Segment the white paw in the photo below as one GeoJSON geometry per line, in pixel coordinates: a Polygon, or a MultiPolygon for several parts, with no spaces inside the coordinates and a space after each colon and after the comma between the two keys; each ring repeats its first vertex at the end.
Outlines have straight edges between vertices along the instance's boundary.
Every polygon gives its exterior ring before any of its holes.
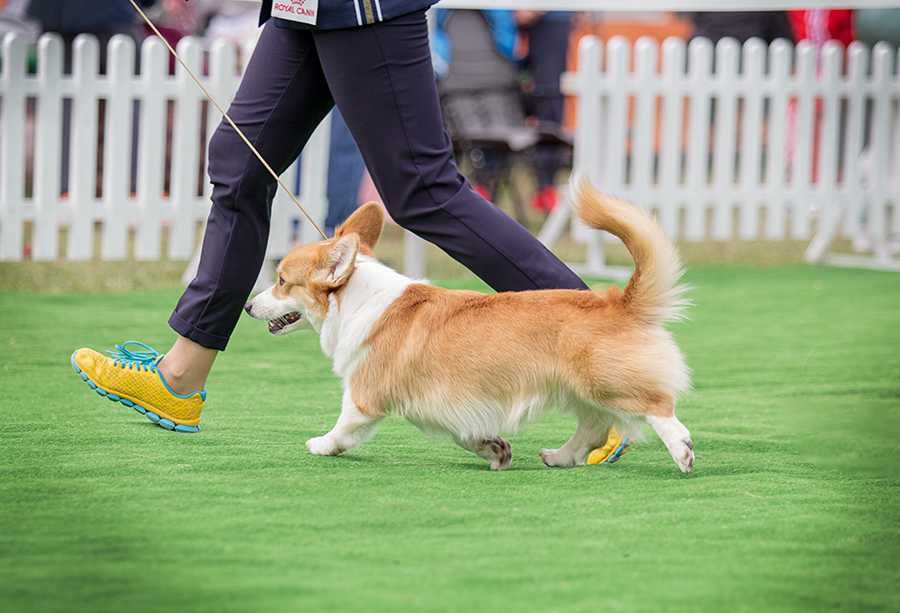
{"type": "Polygon", "coordinates": [[[571,467],[575,465],[574,457],[560,449],[542,449],[540,452],[540,456],[545,465],[549,467],[571,467]]]}
{"type": "Polygon", "coordinates": [[[306,447],[311,454],[316,455],[338,455],[343,451],[331,438],[326,435],[323,436],[312,438],[306,441],[306,447]]]}
{"type": "Polygon", "coordinates": [[[690,473],[692,470],[694,462],[693,444],[691,439],[688,438],[680,442],[675,449],[671,449],[670,452],[672,456],[682,473],[690,473]]]}

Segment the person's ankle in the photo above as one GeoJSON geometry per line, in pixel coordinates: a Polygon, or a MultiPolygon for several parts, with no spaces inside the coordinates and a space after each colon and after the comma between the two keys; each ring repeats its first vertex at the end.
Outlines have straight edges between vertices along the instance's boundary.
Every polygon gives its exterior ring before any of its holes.
{"type": "Polygon", "coordinates": [[[159,372],[171,390],[180,395],[187,395],[197,393],[203,390],[205,385],[205,381],[201,381],[192,376],[187,368],[174,362],[170,364],[164,356],[158,365],[159,372]]]}

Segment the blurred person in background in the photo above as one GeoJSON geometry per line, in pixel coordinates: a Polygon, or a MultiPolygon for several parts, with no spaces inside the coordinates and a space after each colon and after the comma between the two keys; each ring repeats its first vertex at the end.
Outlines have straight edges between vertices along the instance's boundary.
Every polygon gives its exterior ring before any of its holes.
{"type": "Polygon", "coordinates": [[[798,42],[804,40],[811,41],[819,50],[828,40],[836,40],[847,46],[854,40],[853,23],[853,11],[845,9],[810,9],[806,10],[789,10],[788,14],[793,34],[793,39],[798,42]]]}
{"type": "Polygon", "coordinates": [[[870,46],[882,41],[892,45],[895,49],[900,47],[900,8],[892,8],[888,9],[859,9],[855,11],[854,20],[854,27],[856,38],[870,46]]]}
{"type": "Polygon", "coordinates": [[[707,12],[693,12],[684,14],[694,25],[693,37],[700,37],[709,39],[714,43],[725,37],[735,38],[742,43],[751,38],[759,38],[768,43],[780,38],[792,40],[792,31],[787,14],[783,11],[749,11],[745,12],[709,11],[707,12]]]}
{"type": "Polygon", "coordinates": [[[454,10],[440,9],[435,12],[432,48],[439,89],[451,134],[456,142],[478,143],[461,151],[471,162],[471,178],[478,193],[488,201],[495,196],[494,191],[509,164],[510,143],[517,137],[516,132],[525,125],[517,61],[521,57],[517,54],[518,34],[514,12],[506,10],[454,10]]]}
{"type": "MultiPolygon", "coordinates": [[[[572,27],[572,14],[564,11],[526,11],[516,11],[516,20],[521,32],[520,43],[523,47],[524,64],[529,77],[530,113],[541,125],[543,129],[561,131],[564,111],[564,97],[560,89],[561,77],[567,68],[569,44],[572,27]]],[[[535,149],[535,167],[537,183],[537,192],[532,199],[532,207],[536,210],[548,213],[556,207],[558,200],[556,176],[563,163],[567,149],[561,144],[539,143],[535,149]]]]}
{"type": "MultiPolygon", "coordinates": [[[[793,33],[793,37],[796,42],[807,41],[813,45],[816,51],[818,65],[821,58],[821,52],[826,42],[836,40],[846,47],[854,40],[853,21],[853,11],[844,9],[809,9],[807,10],[789,10],[788,14],[793,33]]],[[[798,104],[796,100],[791,100],[788,111],[787,157],[789,162],[793,167],[797,150],[797,124],[798,104]]],[[[813,158],[811,166],[812,180],[816,181],[818,177],[821,133],[820,127],[822,111],[822,101],[817,99],[814,107],[813,158]]],[[[840,134],[838,147],[842,151],[844,146],[843,135],[840,134]]]]}
{"type": "Polygon", "coordinates": [[[7,33],[15,33],[29,40],[33,40],[37,38],[38,32],[38,27],[34,23],[27,19],[26,11],[30,0],[0,0],[0,38],[7,33]]]}
{"type": "Polygon", "coordinates": [[[179,30],[184,35],[201,36],[211,41],[218,39],[225,40],[240,45],[246,45],[252,48],[259,34],[258,25],[258,5],[244,0],[192,0],[188,2],[181,0],[163,0],[160,14],[156,19],[156,24],[179,30]]]}
{"type": "MultiPolygon", "coordinates": [[[[52,32],[61,36],[65,46],[65,73],[71,72],[72,43],[78,34],[88,33],[97,37],[100,48],[100,70],[105,73],[107,44],[114,35],[121,34],[136,37],[136,16],[128,0],[31,0],[27,12],[28,16],[38,23],[42,33],[52,32]]],[[[142,7],[149,7],[156,3],[156,0],[137,0],[142,7]]]]}
{"type": "MultiPolygon", "coordinates": [[[[135,12],[127,0],[37,0],[31,0],[26,14],[39,25],[41,33],[55,33],[62,38],[64,45],[64,74],[71,74],[73,43],[78,34],[90,34],[98,38],[100,72],[106,74],[107,45],[112,37],[118,34],[137,39],[138,31],[135,12]]],[[[60,187],[62,193],[68,193],[70,153],[72,99],[64,98],[63,103],[62,149],[60,187]]],[[[131,192],[136,190],[137,140],[138,121],[136,116],[132,129],[132,163],[131,192]]],[[[102,148],[103,130],[103,120],[100,116],[98,139],[102,148]]],[[[150,8],[157,0],[138,0],[140,5],[150,8]]],[[[139,112],[135,101],[135,113],[139,112]]]]}
{"type": "Polygon", "coordinates": [[[360,187],[365,171],[365,164],[361,153],[343,116],[336,107],[332,113],[327,189],[328,208],[324,228],[327,235],[332,236],[336,228],[342,224],[360,204],[360,187]]]}

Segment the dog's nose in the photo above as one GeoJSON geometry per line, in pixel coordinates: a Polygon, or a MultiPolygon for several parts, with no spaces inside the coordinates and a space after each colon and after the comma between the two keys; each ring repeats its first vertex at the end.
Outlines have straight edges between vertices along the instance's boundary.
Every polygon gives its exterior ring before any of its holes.
{"type": "Polygon", "coordinates": [[[252,303],[247,302],[244,307],[245,312],[249,315],[252,315],[252,303]]]}

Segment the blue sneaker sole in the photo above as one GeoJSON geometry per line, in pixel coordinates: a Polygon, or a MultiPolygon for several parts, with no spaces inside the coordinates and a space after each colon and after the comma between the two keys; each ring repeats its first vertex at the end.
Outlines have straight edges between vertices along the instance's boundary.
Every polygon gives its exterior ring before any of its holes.
{"type": "Polygon", "coordinates": [[[628,438],[624,438],[617,447],[609,457],[603,462],[600,464],[613,464],[620,460],[622,456],[628,449],[630,445],[628,438]]]}
{"type": "Polygon", "coordinates": [[[177,424],[166,418],[162,418],[157,414],[128,399],[119,397],[119,396],[108,391],[99,386],[79,367],[75,361],[75,354],[73,353],[70,359],[70,363],[83,382],[99,395],[111,401],[116,402],[133,409],[144,416],[159,427],[171,431],[186,433],[196,433],[200,431],[200,427],[187,425],[177,424]]]}

